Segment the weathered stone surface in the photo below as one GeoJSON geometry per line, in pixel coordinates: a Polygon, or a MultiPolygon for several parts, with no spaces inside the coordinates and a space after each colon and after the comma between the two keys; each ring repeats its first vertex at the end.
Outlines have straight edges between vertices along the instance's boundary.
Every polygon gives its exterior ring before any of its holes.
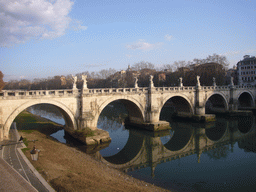
{"type": "Polygon", "coordinates": [[[196,122],[208,122],[215,121],[216,119],[214,114],[210,114],[198,115],[194,115],[190,113],[184,113],[180,112],[182,113],[178,113],[174,115],[174,118],[183,119],[192,120],[196,122]]]}
{"type": "Polygon", "coordinates": [[[98,145],[106,143],[111,142],[111,139],[108,132],[104,130],[98,129],[97,129],[92,133],[94,134],[93,136],[89,136],[85,135],[81,132],[81,134],[78,134],[77,131],[73,131],[69,130],[68,133],[73,137],[83,143],[87,145],[98,145]]]}
{"type": "Polygon", "coordinates": [[[193,114],[192,119],[198,122],[207,122],[216,121],[215,115],[211,114],[206,114],[204,115],[194,115],[193,114]]]}
{"type": "Polygon", "coordinates": [[[158,121],[160,122],[148,123],[135,123],[129,122],[126,124],[133,126],[143,129],[151,131],[160,131],[167,130],[171,129],[169,122],[165,121],[158,121]]]}
{"type": "Polygon", "coordinates": [[[229,111],[224,114],[227,116],[233,117],[238,116],[249,116],[253,115],[253,112],[252,111],[244,110],[236,110],[234,111],[229,111]]]}
{"type": "MultiPolygon", "coordinates": [[[[8,90],[3,90],[0,94],[0,107],[1,113],[0,124],[4,125],[0,133],[0,140],[8,139],[10,126],[18,114],[27,108],[39,104],[50,104],[59,108],[66,122],[66,126],[70,129],[77,130],[87,127],[92,130],[96,130],[99,117],[104,108],[113,101],[122,101],[127,109],[129,114],[130,123],[141,125],[152,131],[167,129],[167,125],[160,122],[160,114],[163,107],[167,101],[174,98],[178,98],[175,108],[179,112],[188,112],[194,116],[194,119],[209,121],[213,120],[212,116],[205,115],[205,107],[206,103],[213,95],[217,95],[223,99],[223,111],[237,111],[239,103],[237,99],[244,93],[250,97],[250,103],[246,102],[250,108],[255,108],[255,102],[256,92],[254,86],[201,86],[198,80],[198,85],[189,87],[184,86],[176,87],[155,87],[152,83],[150,87],[139,88],[113,88],[91,89],[86,89],[80,90],[76,89],[58,90],[36,90],[32,91],[8,90]]],[[[95,137],[96,142],[101,142],[95,137]]],[[[74,79],[74,85],[76,85],[76,79],[74,79]]],[[[105,140],[103,137],[101,139],[105,140]]]]}

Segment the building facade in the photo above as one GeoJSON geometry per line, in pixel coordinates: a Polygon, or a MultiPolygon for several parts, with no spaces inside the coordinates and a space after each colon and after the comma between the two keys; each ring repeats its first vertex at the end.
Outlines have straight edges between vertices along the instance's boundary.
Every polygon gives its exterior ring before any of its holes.
{"type": "Polygon", "coordinates": [[[243,60],[241,60],[237,63],[237,67],[238,81],[239,85],[256,85],[256,60],[255,56],[245,55],[243,60]]]}

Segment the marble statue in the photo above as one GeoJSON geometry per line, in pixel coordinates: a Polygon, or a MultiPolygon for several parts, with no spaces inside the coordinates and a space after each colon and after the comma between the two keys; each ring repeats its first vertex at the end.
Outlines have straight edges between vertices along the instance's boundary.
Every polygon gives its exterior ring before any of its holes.
{"type": "Polygon", "coordinates": [[[83,85],[83,89],[87,89],[87,75],[82,75],[83,85]]]}

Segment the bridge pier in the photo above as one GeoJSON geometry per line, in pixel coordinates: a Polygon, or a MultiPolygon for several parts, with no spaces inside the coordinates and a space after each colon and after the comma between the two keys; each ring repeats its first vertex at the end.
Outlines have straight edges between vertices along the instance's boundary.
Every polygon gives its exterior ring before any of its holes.
{"type": "Polygon", "coordinates": [[[195,100],[196,98],[195,107],[195,115],[205,115],[205,109],[204,100],[203,102],[204,94],[203,96],[204,92],[201,90],[201,86],[197,86],[196,89],[196,96],[195,100]]]}
{"type": "Polygon", "coordinates": [[[204,102],[205,95],[204,97],[205,92],[203,91],[201,85],[200,87],[200,84],[196,86],[195,100],[195,113],[192,118],[194,120],[201,122],[206,122],[215,121],[215,115],[213,114],[205,114],[205,100],[204,102]]]}
{"type": "Polygon", "coordinates": [[[229,111],[234,111],[238,110],[238,99],[234,97],[234,90],[235,92],[234,86],[231,86],[230,89],[230,96],[228,105],[229,111]]]}
{"type": "Polygon", "coordinates": [[[135,125],[144,129],[152,131],[159,131],[171,129],[170,126],[169,122],[165,121],[161,121],[159,120],[160,112],[158,101],[158,91],[157,93],[154,87],[153,82],[151,82],[148,90],[148,94],[147,103],[148,105],[145,112],[145,123],[144,123],[140,125],[139,124],[135,125]]]}

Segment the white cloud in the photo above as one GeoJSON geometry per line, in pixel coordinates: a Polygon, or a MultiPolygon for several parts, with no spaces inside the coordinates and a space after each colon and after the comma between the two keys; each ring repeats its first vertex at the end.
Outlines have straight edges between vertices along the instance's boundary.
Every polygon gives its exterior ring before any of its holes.
{"type": "Polygon", "coordinates": [[[85,30],[89,27],[83,26],[82,27],[82,22],[78,20],[73,20],[72,24],[71,25],[73,30],[76,31],[85,30]]]}
{"type": "MultiPolygon", "coordinates": [[[[52,39],[64,35],[67,28],[72,20],[68,15],[69,14],[74,3],[70,0],[9,0],[0,0],[0,46],[10,46],[14,44],[21,43],[29,40],[33,38],[38,39],[52,39]]],[[[78,26],[77,29],[87,29],[78,22],[78,26]]]]}
{"type": "Polygon", "coordinates": [[[163,44],[161,43],[151,44],[142,39],[141,39],[136,42],[131,44],[127,44],[126,47],[127,49],[138,50],[136,49],[141,50],[142,50],[146,51],[158,48],[163,44]]]}
{"type": "Polygon", "coordinates": [[[171,41],[173,38],[174,37],[168,34],[167,35],[166,34],[164,38],[166,39],[164,40],[171,41]]]}

